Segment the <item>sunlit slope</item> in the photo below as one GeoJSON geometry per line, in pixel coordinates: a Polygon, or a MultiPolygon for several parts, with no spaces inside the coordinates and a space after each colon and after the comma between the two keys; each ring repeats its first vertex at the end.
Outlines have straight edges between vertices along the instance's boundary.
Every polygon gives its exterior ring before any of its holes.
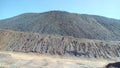
{"type": "Polygon", "coordinates": [[[91,15],[83,14],[79,14],[71,13],[63,11],[48,11],[50,12],[38,13],[27,13],[23,14],[7,19],[1,20],[0,23],[0,29],[7,29],[19,31],[30,32],[34,32],[44,34],[54,34],[65,36],[72,36],[78,38],[85,38],[92,39],[109,40],[120,40],[120,20],[113,19],[100,16],[91,15]]]}

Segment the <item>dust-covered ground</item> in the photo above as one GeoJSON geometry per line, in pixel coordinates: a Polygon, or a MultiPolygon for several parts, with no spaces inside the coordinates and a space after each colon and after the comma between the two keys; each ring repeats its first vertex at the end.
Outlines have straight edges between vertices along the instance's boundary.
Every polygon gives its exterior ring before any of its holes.
{"type": "Polygon", "coordinates": [[[112,62],[114,61],[111,61],[100,59],[99,60],[95,59],[87,59],[73,58],[69,58],[57,56],[47,56],[39,55],[31,53],[27,53],[13,52],[2,52],[4,51],[0,52],[0,67],[3,68],[103,68],[107,63],[112,62]]]}

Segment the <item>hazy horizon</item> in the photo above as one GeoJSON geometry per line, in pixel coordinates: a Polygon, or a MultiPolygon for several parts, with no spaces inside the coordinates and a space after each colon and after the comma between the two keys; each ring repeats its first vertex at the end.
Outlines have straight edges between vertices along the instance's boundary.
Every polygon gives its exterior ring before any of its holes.
{"type": "Polygon", "coordinates": [[[81,0],[70,0],[72,1],[68,0],[46,0],[42,1],[38,0],[18,0],[20,1],[14,0],[0,0],[0,11],[1,9],[0,14],[1,14],[0,16],[0,20],[3,19],[9,18],[20,14],[27,13],[39,13],[49,11],[57,10],[61,11],[65,11],[73,13],[86,14],[97,15],[107,17],[109,18],[120,19],[120,17],[118,13],[119,12],[120,12],[119,6],[120,1],[116,0],[100,0],[102,1],[94,0],[90,1],[84,0],[85,1],[81,0]]]}

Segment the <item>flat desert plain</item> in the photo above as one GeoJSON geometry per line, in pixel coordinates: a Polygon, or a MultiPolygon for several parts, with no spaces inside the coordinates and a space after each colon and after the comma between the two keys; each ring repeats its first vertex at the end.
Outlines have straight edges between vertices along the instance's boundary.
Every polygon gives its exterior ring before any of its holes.
{"type": "Polygon", "coordinates": [[[0,68],[104,68],[106,64],[108,64],[110,62],[115,62],[113,61],[101,59],[93,59],[77,58],[72,58],[68,57],[70,58],[65,57],[55,56],[51,56],[39,55],[31,53],[27,53],[13,52],[1,51],[0,54],[0,68]]]}

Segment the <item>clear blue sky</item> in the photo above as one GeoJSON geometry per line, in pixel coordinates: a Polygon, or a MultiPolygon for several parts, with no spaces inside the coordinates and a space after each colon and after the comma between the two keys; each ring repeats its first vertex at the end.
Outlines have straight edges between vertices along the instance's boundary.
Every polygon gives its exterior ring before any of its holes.
{"type": "Polygon", "coordinates": [[[120,0],[0,0],[0,19],[3,19],[15,16],[23,13],[34,12],[40,13],[41,12],[53,10],[59,10],[71,12],[83,14],[88,14],[99,15],[112,18],[120,19],[120,0]]]}

